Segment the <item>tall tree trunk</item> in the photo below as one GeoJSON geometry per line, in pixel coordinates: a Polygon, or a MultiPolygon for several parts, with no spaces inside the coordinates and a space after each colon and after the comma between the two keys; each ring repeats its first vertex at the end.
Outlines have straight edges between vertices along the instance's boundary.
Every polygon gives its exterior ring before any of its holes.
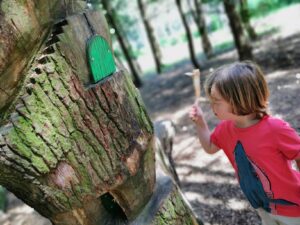
{"type": "Polygon", "coordinates": [[[106,17],[108,21],[108,22],[115,30],[118,41],[122,49],[122,51],[128,64],[130,70],[133,77],[133,81],[137,88],[142,86],[142,82],[138,74],[142,74],[140,67],[137,61],[132,54],[132,49],[130,44],[126,36],[117,20],[116,12],[115,11],[111,6],[111,4],[109,0],[95,0],[90,2],[97,7],[97,6],[101,4],[101,2],[103,6],[107,13],[106,12],[106,17]]]}
{"type": "MultiPolygon", "coordinates": [[[[130,79],[122,71],[114,72],[97,83],[91,78],[86,53],[87,45],[96,34],[111,48],[111,42],[104,16],[98,11],[89,11],[72,15],[69,10],[67,18],[56,21],[62,14],[43,17],[45,25],[41,30],[35,20],[29,21],[34,16],[46,15],[43,10],[47,9],[47,2],[30,0],[22,1],[2,0],[1,9],[2,14],[1,25],[7,29],[0,35],[0,53],[7,52],[7,62],[2,61],[0,78],[6,88],[11,81],[2,79],[7,73],[13,71],[17,80],[13,83],[14,95],[0,100],[0,184],[5,187],[56,225],[142,224],[135,221],[145,220],[157,225],[162,221],[172,221],[172,224],[197,224],[188,206],[184,201],[177,187],[164,179],[156,181],[152,124],[147,114],[140,96],[130,79]],[[26,38],[34,50],[26,51],[18,45],[18,38],[13,45],[9,41],[14,30],[20,31],[20,36],[26,38]],[[38,34],[35,29],[48,35],[39,42],[38,34]],[[11,18],[17,19],[14,27],[10,26],[11,18]],[[26,28],[20,27],[23,21],[29,22],[26,28]],[[15,12],[28,12],[20,16],[15,12]],[[21,61],[24,62],[22,70],[19,69],[21,61]],[[57,22],[52,26],[49,22],[53,20],[57,22]],[[6,7],[9,3],[13,8],[6,7]],[[13,58],[16,54],[20,58],[13,58]]],[[[61,9],[61,4],[55,4],[51,9],[54,14],[61,9]]],[[[95,62],[95,58],[90,57],[91,63],[102,65],[106,60],[95,62]]],[[[73,13],[75,6],[71,4],[73,13]]],[[[98,54],[108,52],[102,52],[98,49],[98,54]]]]}
{"type": "Polygon", "coordinates": [[[193,9],[191,9],[192,13],[192,15],[197,26],[199,34],[201,35],[201,39],[204,52],[208,58],[209,58],[213,55],[211,43],[209,39],[208,34],[206,27],[205,20],[202,9],[202,1],[200,0],[194,0],[195,12],[194,14],[193,9]]]}
{"type": "Polygon", "coordinates": [[[175,0],[180,16],[184,26],[188,41],[188,46],[191,59],[192,62],[195,68],[200,68],[200,66],[197,60],[197,58],[194,49],[193,41],[192,37],[192,33],[190,29],[187,21],[184,15],[182,6],[181,1],[182,0],[175,0]]]}
{"type": "Polygon", "coordinates": [[[150,44],[151,49],[154,59],[157,73],[160,74],[162,71],[162,60],[161,51],[158,43],[155,37],[153,28],[150,23],[147,17],[145,8],[143,0],[137,0],[139,9],[146,31],[147,36],[150,44]]]}
{"type": "Polygon", "coordinates": [[[249,40],[245,34],[239,14],[236,12],[234,2],[230,0],[223,0],[225,10],[228,17],[232,33],[233,33],[234,39],[235,44],[238,51],[239,57],[240,60],[244,60],[249,59],[249,60],[253,59],[252,51],[252,47],[249,41],[249,40]]]}
{"type": "Polygon", "coordinates": [[[250,20],[250,15],[248,7],[248,1],[246,0],[240,0],[240,13],[242,21],[246,29],[248,34],[252,41],[257,39],[257,35],[254,29],[251,25],[250,20]]]}
{"type": "Polygon", "coordinates": [[[2,212],[5,212],[6,211],[7,205],[7,201],[6,192],[5,188],[3,188],[0,184],[0,214],[2,210],[2,212]]]}

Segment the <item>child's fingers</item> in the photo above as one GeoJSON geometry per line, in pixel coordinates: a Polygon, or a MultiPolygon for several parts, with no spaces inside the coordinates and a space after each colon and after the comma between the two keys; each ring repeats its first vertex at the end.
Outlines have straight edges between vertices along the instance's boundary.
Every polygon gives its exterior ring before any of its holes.
{"type": "Polygon", "coordinates": [[[190,119],[191,118],[196,116],[196,113],[194,112],[190,112],[189,115],[190,119]]]}
{"type": "Polygon", "coordinates": [[[191,109],[191,111],[189,113],[189,117],[192,121],[196,121],[198,116],[197,110],[195,109],[191,109]]]}
{"type": "Polygon", "coordinates": [[[192,108],[189,113],[190,116],[196,116],[198,114],[198,110],[196,108],[192,108]]]}

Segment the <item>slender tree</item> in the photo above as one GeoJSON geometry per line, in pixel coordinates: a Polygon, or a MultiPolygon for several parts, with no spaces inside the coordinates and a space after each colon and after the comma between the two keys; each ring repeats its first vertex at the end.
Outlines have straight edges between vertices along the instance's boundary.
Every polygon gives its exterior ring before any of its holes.
{"type": "Polygon", "coordinates": [[[7,203],[7,199],[6,192],[5,188],[0,185],[0,214],[2,210],[4,212],[6,211],[7,203]]]}
{"type": "Polygon", "coordinates": [[[118,19],[117,14],[115,10],[111,5],[110,1],[108,0],[89,0],[93,7],[97,9],[101,8],[100,6],[101,4],[106,11],[106,17],[108,21],[108,22],[115,30],[117,39],[127,62],[132,75],[134,84],[138,87],[142,87],[142,82],[140,78],[140,74],[142,74],[141,69],[137,61],[133,55],[132,52],[132,48],[129,41],[126,36],[125,32],[123,31],[122,27],[118,21],[118,19]]]}
{"type": "Polygon", "coordinates": [[[250,22],[250,14],[248,6],[248,1],[246,0],[240,0],[240,13],[242,21],[246,29],[248,34],[252,41],[257,39],[257,35],[255,31],[250,22]]]}
{"type": "Polygon", "coordinates": [[[192,36],[192,33],[189,27],[186,17],[185,18],[182,6],[182,1],[180,0],[175,0],[180,16],[184,26],[185,31],[187,36],[188,42],[188,47],[191,59],[192,62],[195,68],[200,68],[200,66],[197,60],[197,59],[194,48],[192,36]]]}
{"type": "Polygon", "coordinates": [[[72,1],[68,1],[71,8],[68,15],[63,7],[67,0],[22,1],[2,0],[0,7],[1,14],[0,51],[0,85],[6,94],[0,94],[0,184],[51,221],[55,225],[144,224],[197,224],[195,217],[181,195],[180,191],[168,176],[156,173],[153,127],[139,93],[129,77],[121,70],[117,70],[114,60],[108,26],[100,10],[96,11],[86,10],[72,1]]]}
{"type": "Polygon", "coordinates": [[[234,41],[239,55],[239,59],[242,60],[249,59],[253,59],[252,51],[252,47],[247,36],[246,35],[243,28],[241,20],[239,15],[236,11],[234,3],[232,0],[223,0],[225,10],[228,18],[232,33],[233,33],[234,41]]]}
{"type": "Polygon", "coordinates": [[[206,27],[205,18],[203,14],[202,5],[202,1],[200,0],[193,0],[194,2],[194,4],[195,10],[192,9],[192,5],[190,1],[189,0],[190,9],[191,7],[192,16],[197,26],[199,34],[201,35],[201,40],[204,52],[208,58],[212,56],[213,52],[212,51],[212,46],[208,36],[208,33],[206,27]]]}
{"type": "Polygon", "coordinates": [[[157,73],[160,74],[162,71],[162,57],[160,48],[158,43],[154,34],[154,30],[148,18],[147,17],[146,9],[144,0],[137,0],[138,6],[146,32],[150,45],[151,49],[154,59],[157,73]]]}

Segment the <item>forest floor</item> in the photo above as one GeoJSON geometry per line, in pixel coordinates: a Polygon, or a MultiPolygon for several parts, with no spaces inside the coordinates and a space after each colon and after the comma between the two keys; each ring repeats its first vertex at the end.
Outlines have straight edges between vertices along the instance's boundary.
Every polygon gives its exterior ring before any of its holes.
{"type": "MultiPolygon", "coordinates": [[[[197,139],[194,125],[186,115],[194,101],[194,93],[191,79],[183,74],[193,70],[192,65],[187,61],[175,66],[170,70],[159,76],[149,78],[144,81],[144,86],[140,90],[143,99],[152,120],[170,119],[176,124],[177,132],[174,142],[174,157],[177,171],[179,175],[183,192],[191,203],[196,213],[202,218],[206,225],[261,225],[260,221],[256,213],[250,206],[243,195],[235,178],[234,172],[225,156],[221,151],[214,155],[205,154],[197,139]]],[[[288,23],[283,29],[274,29],[277,31],[260,37],[254,44],[254,54],[255,60],[262,68],[266,75],[271,94],[270,101],[270,109],[272,114],[282,118],[288,122],[300,133],[300,30],[288,33],[285,29],[289,27],[288,23]]],[[[27,216],[28,224],[48,225],[52,223],[43,218],[36,216],[36,212],[9,193],[9,204],[7,213],[0,215],[0,224],[7,225],[25,224],[21,222],[27,216]],[[34,217],[34,221],[29,219],[34,217]]],[[[227,63],[237,61],[237,52],[232,49],[227,51],[201,63],[201,84],[211,70],[227,63]]],[[[210,110],[208,102],[202,102],[202,107],[210,128],[214,127],[218,122],[210,110]]],[[[296,24],[297,19],[291,24],[296,24]]]]}
{"type": "MultiPolygon", "coordinates": [[[[148,79],[140,90],[148,111],[153,121],[167,119],[173,120],[177,128],[177,133],[174,142],[173,156],[181,183],[181,187],[187,198],[191,203],[196,213],[202,218],[206,225],[261,225],[260,220],[243,195],[238,184],[231,166],[224,153],[220,151],[214,155],[209,155],[205,153],[197,139],[195,127],[188,117],[188,112],[194,101],[194,92],[191,78],[182,74],[194,70],[190,63],[182,63],[170,71],[152,79],[148,79]]],[[[285,120],[300,133],[300,31],[296,33],[287,35],[276,32],[261,37],[254,44],[254,60],[263,68],[270,90],[270,110],[272,114],[285,120]]],[[[225,64],[237,61],[237,54],[235,50],[230,50],[202,63],[201,80],[202,84],[211,70],[225,64]]],[[[218,122],[210,109],[208,101],[201,104],[210,129],[214,127],[218,122]]]]}

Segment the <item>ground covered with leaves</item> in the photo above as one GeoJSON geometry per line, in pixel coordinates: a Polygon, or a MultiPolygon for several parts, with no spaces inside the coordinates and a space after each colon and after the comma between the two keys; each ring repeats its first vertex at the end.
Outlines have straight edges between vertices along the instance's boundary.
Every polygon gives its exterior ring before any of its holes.
{"type": "MultiPolygon", "coordinates": [[[[202,218],[206,225],[261,225],[260,219],[248,203],[240,189],[231,166],[224,153],[221,151],[214,155],[209,155],[204,152],[197,139],[195,127],[188,117],[188,111],[194,100],[194,93],[191,79],[183,74],[193,69],[189,63],[182,63],[169,72],[149,80],[141,90],[144,101],[153,120],[170,119],[175,122],[177,129],[174,148],[174,157],[176,164],[176,169],[180,177],[182,189],[198,215],[202,218]]],[[[271,33],[254,42],[254,53],[255,61],[263,68],[270,90],[270,110],[272,114],[285,120],[300,133],[300,33],[287,36],[280,36],[271,33]]],[[[229,50],[203,63],[202,74],[202,84],[210,72],[217,67],[237,60],[237,53],[233,50],[229,50]]],[[[210,128],[214,127],[218,122],[210,109],[208,101],[201,104],[210,128]]]]}

